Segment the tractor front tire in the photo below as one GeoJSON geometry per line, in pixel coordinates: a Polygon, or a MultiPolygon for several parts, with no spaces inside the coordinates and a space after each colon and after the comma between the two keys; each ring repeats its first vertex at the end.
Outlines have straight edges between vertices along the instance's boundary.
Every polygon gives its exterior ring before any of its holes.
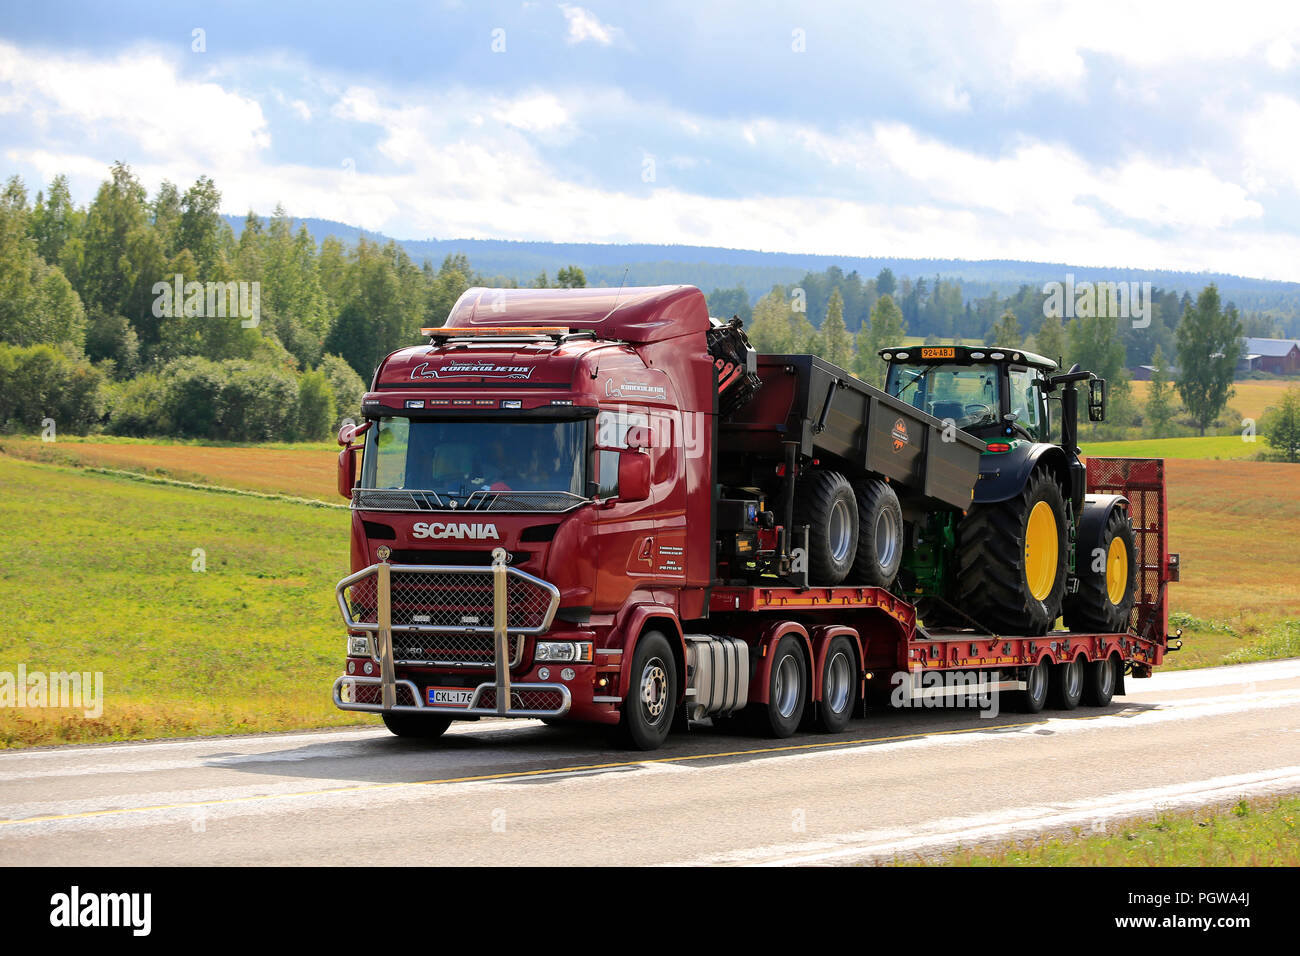
{"type": "Polygon", "coordinates": [[[1045,469],[1033,470],[1020,494],[1001,502],[973,505],[957,530],[957,606],[993,633],[1040,635],[1048,632],[1061,612],[1066,580],[1067,554],[1066,508],[1061,487],[1045,469]]]}

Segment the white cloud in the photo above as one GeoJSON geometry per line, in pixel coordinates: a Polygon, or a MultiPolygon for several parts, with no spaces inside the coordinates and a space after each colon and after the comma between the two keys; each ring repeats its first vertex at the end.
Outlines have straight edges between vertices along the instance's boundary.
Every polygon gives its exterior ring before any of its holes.
{"type": "Polygon", "coordinates": [[[568,4],[560,4],[559,7],[567,22],[568,30],[565,42],[576,44],[589,41],[609,47],[620,31],[603,23],[590,11],[582,7],[568,4]]]}

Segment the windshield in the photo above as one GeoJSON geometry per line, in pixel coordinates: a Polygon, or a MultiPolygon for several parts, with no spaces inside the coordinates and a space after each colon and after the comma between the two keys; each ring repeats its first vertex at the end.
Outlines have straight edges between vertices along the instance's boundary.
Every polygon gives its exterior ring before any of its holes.
{"type": "Polygon", "coordinates": [[[999,374],[995,365],[913,365],[891,362],[886,385],[887,392],[942,420],[952,420],[960,429],[998,422],[999,394],[999,374]]]}
{"type": "Polygon", "coordinates": [[[422,421],[395,417],[378,419],[368,433],[363,458],[361,485],[362,489],[396,489],[434,493],[440,497],[461,498],[483,492],[546,492],[582,495],[587,423],[583,421],[547,422],[504,422],[422,421]]]}

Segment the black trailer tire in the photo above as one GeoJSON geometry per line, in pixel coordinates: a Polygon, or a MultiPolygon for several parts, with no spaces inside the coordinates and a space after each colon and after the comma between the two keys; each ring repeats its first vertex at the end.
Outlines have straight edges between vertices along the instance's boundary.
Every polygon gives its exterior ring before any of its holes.
{"type": "Polygon", "coordinates": [[[1060,485],[1044,468],[1032,472],[1020,494],[1002,502],[972,505],[957,530],[957,606],[993,633],[1040,635],[1048,632],[1060,614],[1065,589],[1068,547],[1064,497],[1060,485]]]}
{"type": "Polygon", "coordinates": [[[1077,708],[1082,698],[1085,684],[1085,663],[1082,657],[1071,661],[1052,665],[1049,698],[1052,708],[1062,710],[1072,710],[1077,708]]]}
{"type": "Polygon", "coordinates": [[[1128,630],[1136,593],[1137,573],[1135,537],[1129,516],[1120,508],[1114,508],[1111,512],[1097,539],[1089,542],[1079,541],[1077,545],[1076,570],[1079,585],[1076,594],[1067,595],[1063,603],[1064,626],[1077,633],[1121,633],[1128,630]]]}
{"type": "Polygon", "coordinates": [[[632,658],[629,686],[624,695],[623,708],[617,734],[617,741],[627,748],[647,751],[656,749],[664,743],[672,727],[678,701],[678,678],[676,664],[668,640],[660,631],[644,632],[637,642],[632,658]]]}
{"type": "Polygon", "coordinates": [[[1014,692],[1012,698],[1013,709],[1021,713],[1032,714],[1039,713],[1046,704],[1050,682],[1049,665],[1044,661],[1036,665],[1024,668],[1023,678],[1027,685],[1026,690],[1014,692]]]}
{"type": "Polygon", "coordinates": [[[1111,703],[1118,684],[1116,669],[1118,662],[1116,658],[1110,657],[1103,660],[1091,662],[1086,666],[1083,694],[1083,701],[1087,706],[1104,707],[1111,703]]]}
{"type": "Polygon", "coordinates": [[[833,639],[827,649],[821,675],[822,698],[817,705],[817,727],[825,733],[840,733],[848,726],[858,699],[860,672],[854,647],[847,637],[840,636],[833,639]]]}
{"type": "Polygon", "coordinates": [[[807,554],[809,582],[812,586],[834,586],[844,581],[852,567],[857,553],[858,513],[857,500],[852,486],[842,474],[830,471],[814,471],[800,479],[796,488],[795,527],[807,525],[809,529],[807,554]]]}
{"type": "Polygon", "coordinates": [[[881,479],[865,478],[854,483],[858,510],[858,527],[856,555],[852,569],[852,581],[864,585],[887,588],[893,585],[902,561],[904,546],[904,527],[901,507],[892,486],[881,479]]]}
{"type": "Polygon", "coordinates": [[[399,737],[419,739],[433,739],[442,736],[451,724],[453,718],[439,714],[426,714],[403,712],[384,712],[382,716],[383,723],[390,732],[399,737]]]}
{"type": "Polygon", "coordinates": [[[760,735],[775,738],[787,738],[797,730],[804,716],[809,694],[808,671],[801,642],[797,637],[787,635],[778,642],[773,652],[768,682],[768,703],[752,703],[745,709],[752,731],[760,735]]]}

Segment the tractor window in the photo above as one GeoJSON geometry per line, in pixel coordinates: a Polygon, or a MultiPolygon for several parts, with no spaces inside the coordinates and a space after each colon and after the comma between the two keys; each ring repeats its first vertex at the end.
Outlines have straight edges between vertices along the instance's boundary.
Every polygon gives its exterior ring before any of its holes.
{"type": "Polygon", "coordinates": [[[941,420],[952,420],[959,427],[964,429],[997,422],[1000,391],[998,369],[995,365],[912,365],[893,363],[890,368],[886,391],[941,420]]]}
{"type": "Polygon", "coordinates": [[[1032,369],[1009,368],[1009,410],[1016,415],[1015,421],[1024,427],[1038,440],[1045,440],[1045,424],[1042,413],[1042,392],[1033,384],[1038,380],[1038,376],[1032,369]]]}

